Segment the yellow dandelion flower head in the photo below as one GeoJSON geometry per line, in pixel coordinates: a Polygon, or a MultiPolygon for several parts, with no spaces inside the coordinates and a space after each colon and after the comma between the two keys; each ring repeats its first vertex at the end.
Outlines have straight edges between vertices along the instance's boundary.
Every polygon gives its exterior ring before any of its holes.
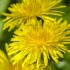
{"type": "Polygon", "coordinates": [[[10,14],[8,13],[3,13],[3,15],[8,16],[2,21],[6,22],[3,29],[7,29],[5,28],[10,27],[9,30],[9,31],[15,27],[16,26],[23,24],[32,25],[30,24],[35,25],[37,21],[39,18],[45,20],[46,19],[51,20],[55,20],[47,15],[50,15],[48,14],[55,15],[62,16],[60,15],[64,12],[58,11],[55,9],[66,7],[64,6],[55,6],[59,3],[60,3],[61,0],[23,0],[22,3],[18,3],[11,5],[12,6],[8,8],[11,13],[10,14]]]}
{"type": "Polygon", "coordinates": [[[4,52],[0,50],[0,70],[14,70],[13,67],[9,61],[7,57],[4,52]]]}
{"type": "Polygon", "coordinates": [[[29,65],[28,63],[22,68],[21,62],[16,63],[18,64],[12,65],[12,61],[11,63],[3,51],[0,50],[0,70],[43,70],[43,68],[39,69],[36,69],[36,68],[35,64],[33,64],[29,65]]]}
{"type": "Polygon", "coordinates": [[[62,57],[63,57],[63,53],[65,53],[69,51],[65,45],[66,44],[70,44],[70,35],[69,37],[70,31],[70,25],[69,23],[68,25],[66,20],[64,21],[62,21],[62,17],[61,20],[60,18],[57,22],[56,19],[53,23],[52,21],[46,22],[48,21],[44,22],[43,27],[39,26],[35,27],[37,26],[33,27],[22,27],[22,29],[20,30],[15,31],[16,36],[15,34],[14,36],[15,37],[10,40],[13,42],[8,45],[9,47],[8,51],[8,55],[13,55],[13,58],[10,60],[14,62],[12,63],[15,64],[19,61],[21,60],[23,61],[22,64],[22,68],[29,60],[31,65],[33,63],[35,62],[38,68],[40,65],[41,64],[47,66],[48,64],[48,59],[49,61],[51,57],[57,64],[59,56],[62,57]]]}

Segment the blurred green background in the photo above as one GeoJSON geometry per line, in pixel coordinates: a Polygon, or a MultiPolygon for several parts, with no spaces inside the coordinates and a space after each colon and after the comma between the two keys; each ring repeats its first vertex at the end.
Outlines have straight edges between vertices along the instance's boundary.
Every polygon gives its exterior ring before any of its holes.
{"type": "MultiPolygon", "coordinates": [[[[8,33],[8,29],[4,30],[5,31],[2,30],[3,28],[4,23],[1,21],[6,17],[2,15],[1,12],[9,12],[8,9],[8,8],[10,5],[11,4],[18,3],[16,2],[21,2],[21,0],[0,0],[0,49],[4,51],[5,52],[6,52],[5,47],[5,43],[9,42],[13,34],[14,30],[13,30],[9,32],[8,33]]],[[[70,53],[68,53],[63,56],[65,57],[61,59],[60,57],[59,61],[60,60],[58,64],[56,64],[52,62],[50,63],[52,70],[70,70],[70,53]]],[[[68,6],[67,7],[62,9],[59,9],[64,12],[65,12],[65,15],[64,13],[62,17],[66,20],[67,20],[68,23],[70,23],[70,0],[62,0],[61,4],[64,5],[68,6]]],[[[69,49],[70,49],[70,45],[67,45],[69,49]]],[[[61,17],[57,17],[55,18],[59,18],[61,17]]],[[[45,70],[47,70],[46,68],[45,70]]]]}

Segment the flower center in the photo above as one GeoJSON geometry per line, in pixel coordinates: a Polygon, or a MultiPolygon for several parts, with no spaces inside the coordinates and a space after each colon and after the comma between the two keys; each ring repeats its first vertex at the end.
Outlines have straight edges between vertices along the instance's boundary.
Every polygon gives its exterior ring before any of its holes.
{"type": "Polygon", "coordinates": [[[25,9],[25,14],[29,17],[35,17],[39,15],[40,14],[42,13],[40,13],[41,9],[40,11],[41,7],[39,3],[30,3],[32,4],[25,5],[23,8],[24,11],[25,9]]]}
{"type": "Polygon", "coordinates": [[[40,33],[36,32],[37,33],[33,33],[29,34],[28,39],[29,42],[32,46],[32,44],[35,45],[41,46],[46,44],[47,42],[47,36],[44,32],[40,33]]]}

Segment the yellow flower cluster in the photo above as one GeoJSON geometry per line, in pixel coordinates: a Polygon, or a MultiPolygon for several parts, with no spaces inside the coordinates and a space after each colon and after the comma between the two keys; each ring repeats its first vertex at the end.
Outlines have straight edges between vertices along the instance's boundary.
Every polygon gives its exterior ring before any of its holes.
{"type": "Polygon", "coordinates": [[[7,16],[6,19],[3,20],[3,22],[6,22],[3,29],[7,29],[5,28],[10,27],[9,30],[9,31],[15,27],[16,25],[16,27],[20,27],[22,24],[29,25],[37,25],[37,23],[39,18],[45,20],[50,20],[54,21],[54,19],[48,16],[49,14],[54,15],[56,15],[61,16],[61,12],[62,13],[64,12],[58,11],[55,9],[66,7],[64,6],[54,6],[56,5],[62,0],[23,0],[22,3],[18,3],[11,5],[12,6],[8,8],[11,13],[3,13],[3,15],[7,16]]]}
{"type": "Polygon", "coordinates": [[[42,69],[36,69],[34,64],[31,65],[27,63],[25,66],[25,67],[22,68],[21,61],[14,65],[13,65],[11,61],[10,63],[10,60],[12,56],[7,57],[4,52],[0,50],[0,70],[44,70],[42,69]]]}
{"type": "Polygon", "coordinates": [[[8,53],[8,55],[13,55],[13,58],[10,60],[13,61],[13,65],[22,60],[23,60],[22,65],[23,68],[27,62],[30,61],[30,64],[36,63],[38,69],[39,68],[41,63],[43,66],[47,66],[48,64],[48,58],[49,60],[51,55],[51,57],[57,64],[58,60],[58,56],[59,56],[63,58],[63,54],[61,53],[66,53],[66,51],[68,51],[66,46],[64,46],[64,44],[68,44],[69,43],[70,45],[70,36],[67,35],[70,34],[70,29],[69,31],[70,27],[70,24],[66,24],[68,23],[65,21],[61,22],[62,19],[61,19],[57,21],[55,20],[54,22],[52,21],[47,22],[47,21],[44,22],[43,27],[39,25],[40,26],[32,26],[34,27],[30,26],[21,28],[21,30],[17,30],[14,32],[15,34],[11,40],[12,43],[8,44],[10,45],[6,45],[9,46],[8,53]],[[43,59],[40,58],[43,56],[43,59]]]}
{"type": "MultiPolygon", "coordinates": [[[[56,4],[60,3],[61,0],[22,0],[22,2],[20,3],[18,3],[11,5],[12,6],[8,8],[10,12],[11,13],[4,13],[2,14],[6,16],[6,18],[2,21],[5,22],[3,30],[4,30],[9,27],[8,31],[13,30],[11,29],[16,28],[16,31],[14,31],[13,39],[12,37],[11,40],[9,44],[7,42],[5,46],[6,46],[7,56],[6,56],[3,51],[0,51],[0,69],[3,70],[44,70],[45,67],[48,67],[49,61],[49,60],[58,63],[58,59],[59,57],[63,58],[63,54],[67,53],[65,52],[70,52],[70,50],[68,50],[66,45],[64,44],[70,44],[70,24],[67,24],[67,21],[62,19],[61,17],[59,20],[57,20],[49,16],[50,15],[54,15],[61,16],[64,12],[59,11],[55,10],[59,8],[63,8],[66,6],[59,6],[56,4]]],[[[50,68],[48,69],[50,70],[50,68]]]]}

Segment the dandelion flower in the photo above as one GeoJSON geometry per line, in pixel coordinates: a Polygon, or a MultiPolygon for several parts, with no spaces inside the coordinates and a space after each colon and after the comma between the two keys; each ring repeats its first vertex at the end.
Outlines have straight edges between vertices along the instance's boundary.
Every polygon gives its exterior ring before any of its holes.
{"type": "Polygon", "coordinates": [[[4,52],[0,50],[0,70],[16,70],[12,68],[15,68],[13,66],[9,61],[7,57],[4,53],[4,52]]]}
{"type": "Polygon", "coordinates": [[[23,0],[22,3],[18,3],[11,5],[12,6],[7,9],[12,13],[4,13],[2,14],[6,16],[6,18],[2,21],[5,22],[3,30],[4,28],[4,30],[9,27],[10,27],[9,30],[9,31],[15,27],[16,25],[18,27],[22,24],[33,25],[37,25],[37,23],[39,18],[43,20],[47,20],[45,19],[50,20],[52,20],[53,22],[54,19],[48,16],[49,14],[54,15],[62,16],[60,15],[64,12],[58,11],[55,9],[66,7],[64,6],[55,6],[59,3],[60,3],[61,0],[23,0]]]}
{"type": "Polygon", "coordinates": [[[0,50],[0,70],[42,70],[44,69],[36,69],[35,66],[36,65],[31,64],[33,65],[29,65],[27,64],[23,67],[25,68],[22,68],[21,63],[22,62],[20,62],[15,65],[11,65],[13,64],[9,61],[9,57],[8,59],[4,52],[0,50]]]}
{"type": "Polygon", "coordinates": [[[56,62],[57,64],[58,62],[58,60],[59,56],[63,58],[63,54],[67,52],[68,52],[70,51],[66,48],[68,47],[64,45],[66,44],[70,44],[70,35],[69,37],[70,31],[70,25],[69,23],[68,25],[66,20],[62,22],[62,18],[57,21],[55,19],[55,22],[49,21],[50,22],[46,22],[48,21],[44,22],[43,27],[39,26],[35,27],[37,26],[33,27],[22,27],[22,30],[19,30],[15,31],[15,35],[14,36],[11,40],[12,43],[8,44],[7,46],[9,47],[8,51],[8,55],[12,55],[14,57],[10,60],[13,61],[13,65],[17,63],[18,61],[22,60],[22,66],[23,68],[25,64],[29,61],[30,61],[30,64],[35,63],[36,63],[36,66],[39,67],[40,65],[41,64],[45,66],[49,65],[48,64],[48,60],[50,60],[50,58],[56,62]]]}

